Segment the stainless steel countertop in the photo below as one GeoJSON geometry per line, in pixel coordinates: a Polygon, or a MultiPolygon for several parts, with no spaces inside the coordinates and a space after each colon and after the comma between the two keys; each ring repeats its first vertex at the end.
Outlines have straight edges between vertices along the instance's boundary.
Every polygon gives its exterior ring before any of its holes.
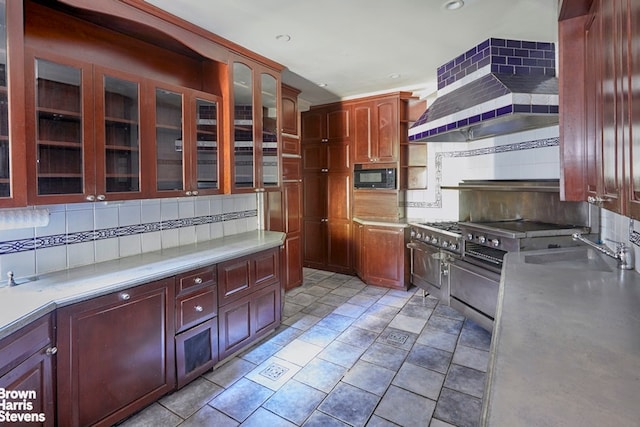
{"type": "Polygon", "coordinates": [[[637,426],[640,419],[640,275],[633,271],[621,271],[616,268],[616,261],[590,248],[573,248],[507,253],[501,280],[497,313],[492,342],[482,421],[484,426],[637,426]]]}
{"type": "Polygon", "coordinates": [[[172,248],[66,270],[40,276],[36,280],[13,287],[0,287],[0,339],[59,307],[82,301],[198,268],[283,245],[285,233],[264,231],[253,231],[198,243],[172,248]]]}

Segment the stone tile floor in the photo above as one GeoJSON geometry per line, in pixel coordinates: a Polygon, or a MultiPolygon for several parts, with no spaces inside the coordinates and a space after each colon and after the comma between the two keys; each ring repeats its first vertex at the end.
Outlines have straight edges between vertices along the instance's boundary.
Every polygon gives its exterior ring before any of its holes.
{"type": "Polygon", "coordinates": [[[282,325],[269,337],[178,391],[163,398],[122,423],[121,426],[182,426],[239,426],[430,426],[476,426],[479,422],[491,337],[489,332],[451,308],[430,297],[422,298],[422,291],[413,287],[408,292],[368,286],[355,277],[305,268],[304,284],[286,293],[282,325]]]}

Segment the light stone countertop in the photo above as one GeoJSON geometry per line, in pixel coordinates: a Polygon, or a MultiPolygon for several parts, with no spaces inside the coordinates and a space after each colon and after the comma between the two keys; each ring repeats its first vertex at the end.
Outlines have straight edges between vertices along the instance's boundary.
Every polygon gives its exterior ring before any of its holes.
{"type": "Polygon", "coordinates": [[[369,225],[380,226],[393,227],[404,228],[408,226],[410,221],[406,218],[394,219],[396,220],[390,219],[373,218],[363,217],[354,217],[353,220],[355,222],[364,225],[369,225]]]}
{"type": "Polygon", "coordinates": [[[279,232],[253,231],[199,243],[172,248],[66,270],[40,276],[36,280],[12,287],[5,286],[0,289],[0,339],[56,308],[125,289],[195,269],[283,245],[285,234],[279,232]]]}
{"type": "Polygon", "coordinates": [[[616,268],[616,261],[589,247],[507,253],[501,279],[497,315],[493,333],[482,421],[484,426],[638,426],[640,422],[640,275],[633,271],[623,271],[616,268]]]}

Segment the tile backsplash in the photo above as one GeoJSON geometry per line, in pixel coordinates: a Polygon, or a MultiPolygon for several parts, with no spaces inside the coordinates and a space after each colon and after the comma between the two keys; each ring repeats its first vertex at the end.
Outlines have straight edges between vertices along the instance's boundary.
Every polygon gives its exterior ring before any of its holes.
{"type": "Polygon", "coordinates": [[[176,198],[56,205],[45,206],[50,212],[49,225],[43,227],[0,231],[0,280],[4,279],[8,271],[13,271],[16,278],[27,277],[124,257],[212,239],[258,229],[259,217],[257,198],[255,194],[238,195],[204,196],[193,198],[176,198]]]}

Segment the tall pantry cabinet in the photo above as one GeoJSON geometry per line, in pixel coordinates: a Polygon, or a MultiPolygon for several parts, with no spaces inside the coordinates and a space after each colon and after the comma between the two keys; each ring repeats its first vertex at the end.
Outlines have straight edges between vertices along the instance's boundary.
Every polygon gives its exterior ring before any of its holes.
{"type": "Polygon", "coordinates": [[[286,232],[283,255],[283,276],[282,280],[284,289],[289,290],[302,284],[303,279],[302,252],[303,233],[302,228],[302,166],[299,127],[298,90],[282,84],[282,95],[281,99],[282,111],[282,178],[281,191],[267,192],[266,209],[267,230],[286,232]]]}
{"type": "Polygon", "coordinates": [[[351,129],[352,106],[338,103],[310,109],[302,114],[303,203],[304,215],[304,266],[343,273],[352,273],[351,202],[352,198],[351,129]]]}

